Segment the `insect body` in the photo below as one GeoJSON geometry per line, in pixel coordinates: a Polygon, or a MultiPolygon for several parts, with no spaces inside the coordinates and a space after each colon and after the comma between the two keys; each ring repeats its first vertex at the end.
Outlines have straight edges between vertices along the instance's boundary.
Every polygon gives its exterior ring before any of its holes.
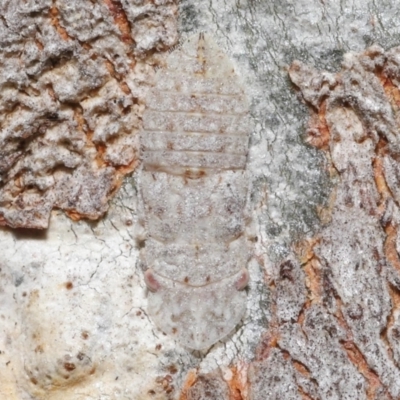
{"type": "Polygon", "coordinates": [[[199,34],[191,38],[179,49],[168,55],[166,68],[157,71],[156,83],[147,98],[140,141],[142,150],[142,168],[140,176],[140,193],[147,238],[141,253],[142,262],[146,265],[145,280],[149,290],[148,311],[157,326],[189,348],[198,349],[207,348],[229,333],[242,318],[245,310],[246,296],[244,289],[248,281],[247,265],[249,253],[245,232],[245,213],[248,197],[248,177],[245,169],[248,146],[249,125],[247,100],[230,61],[208,35],[199,34]]]}

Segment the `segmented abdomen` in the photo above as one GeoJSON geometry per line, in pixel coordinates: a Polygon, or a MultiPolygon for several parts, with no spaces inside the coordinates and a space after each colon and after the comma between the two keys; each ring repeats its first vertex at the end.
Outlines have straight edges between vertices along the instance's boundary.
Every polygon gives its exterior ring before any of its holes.
{"type": "Polygon", "coordinates": [[[205,348],[229,333],[242,317],[245,309],[245,293],[242,289],[246,286],[248,277],[246,266],[249,254],[245,233],[245,212],[248,194],[248,178],[245,172],[249,130],[248,105],[242,88],[228,58],[207,35],[196,35],[168,57],[166,68],[158,71],[155,85],[147,98],[141,135],[142,165],[140,185],[147,239],[141,256],[147,268],[145,279],[150,290],[148,311],[159,327],[167,333],[175,336],[185,345],[192,348],[205,348]]]}

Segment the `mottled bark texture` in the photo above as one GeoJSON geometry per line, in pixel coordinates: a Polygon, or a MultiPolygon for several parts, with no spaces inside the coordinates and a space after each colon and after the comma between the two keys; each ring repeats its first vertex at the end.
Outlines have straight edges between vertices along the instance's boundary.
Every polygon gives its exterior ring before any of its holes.
{"type": "MultiPolygon", "coordinates": [[[[400,70],[399,66],[400,48],[394,48],[386,52],[377,45],[360,54],[346,53],[340,72],[336,74],[318,71],[299,62],[293,63],[289,71],[292,81],[300,90],[311,111],[306,141],[324,151],[328,156],[331,175],[337,183],[331,197],[329,217],[312,247],[312,254],[305,264],[314,281],[310,290],[311,300],[305,310],[305,323],[313,329],[321,329],[327,320],[331,320],[325,329],[333,341],[329,347],[336,344],[342,363],[337,367],[353,376],[354,391],[361,386],[365,388],[365,396],[374,396],[379,389],[396,399],[400,397],[399,346],[398,339],[400,278],[399,241],[398,227],[400,222],[398,188],[400,181],[399,171],[400,139],[398,132],[399,128],[400,70]],[[314,316],[316,309],[320,317],[314,316]]],[[[291,335],[279,340],[279,344],[293,355],[304,333],[291,330],[291,335]]],[[[324,369],[310,360],[302,359],[303,364],[314,374],[319,375],[324,369]]],[[[353,398],[350,385],[347,385],[347,398],[353,398]]]]}
{"type": "Polygon", "coordinates": [[[52,208],[64,209],[72,219],[86,218],[97,219],[105,213],[108,207],[107,201],[119,185],[123,176],[134,169],[138,161],[137,137],[143,101],[140,90],[150,83],[152,74],[149,58],[154,51],[167,49],[177,41],[176,22],[176,5],[174,1],[123,1],[107,0],[98,2],[61,0],[13,1],[2,0],[0,4],[0,125],[0,224],[28,228],[47,228],[52,208]]]}

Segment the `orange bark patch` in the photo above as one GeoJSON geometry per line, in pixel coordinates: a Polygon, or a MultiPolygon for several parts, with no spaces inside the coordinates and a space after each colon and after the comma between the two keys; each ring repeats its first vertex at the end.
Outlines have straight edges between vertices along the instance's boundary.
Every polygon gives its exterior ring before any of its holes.
{"type": "Polygon", "coordinates": [[[255,355],[256,353],[256,360],[262,360],[267,358],[269,354],[271,348],[277,347],[278,346],[279,336],[278,328],[275,322],[275,326],[271,325],[269,330],[268,331],[262,338],[258,346],[255,355]]]}
{"type": "Polygon", "coordinates": [[[183,385],[182,390],[180,395],[179,400],[187,400],[187,393],[190,388],[194,385],[197,379],[197,371],[193,369],[189,371],[185,381],[183,385]]]}
{"type": "Polygon", "coordinates": [[[305,141],[309,144],[319,149],[324,150],[328,150],[330,138],[330,134],[326,119],[326,102],[324,101],[321,105],[318,113],[314,113],[310,116],[309,125],[306,136],[305,141]]]}
{"type": "Polygon", "coordinates": [[[400,107],[400,92],[399,88],[395,86],[392,82],[390,78],[384,75],[378,75],[382,84],[385,93],[391,104],[391,105],[396,112],[399,111],[400,107]]]}
{"type": "Polygon", "coordinates": [[[243,380],[243,376],[247,376],[247,363],[244,367],[244,371],[237,367],[232,367],[231,370],[232,374],[232,378],[228,382],[230,394],[230,400],[246,400],[247,396],[246,397],[247,389],[247,380],[243,380]]]}
{"type": "Polygon", "coordinates": [[[295,360],[292,360],[292,363],[295,369],[299,372],[304,376],[308,378],[311,376],[309,370],[301,363],[295,360]]]}
{"type": "Polygon", "coordinates": [[[122,5],[120,1],[116,0],[105,0],[105,4],[109,9],[112,16],[121,33],[121,38],[125,43],[130,45],[134,43],[133,38],[132,40],[131,33],[130,24],[127,17],[122,5]]]}
{"type": "Polygon", "coordinates": [[[299,393],[301,396],[303,400],[315,400],[305,392],[304,391],[301,387],[302,386],[297,386],[299,393]]]}
{"type": "Polygon", "coordinates": [[[381,196],[382,201],[388,198],[392,197],[391,191],[388,187],[384,176],[384,172],[383,161],[382,157],[385,151],[386,146],[386,142],[380,140],[377,147],[377,155],[373,162],[374,177],[377,189],[381,196]]]}
{"type": "Polygon", "coordinates": [[[58,9],[54,6],[50,9],[51,23],[55,28],[61,37],[65,40],[70,40],[70,38],[67,32],[60,24],[59,17],[59,13],[58,9]]]}
{"type": "MultiPolygon", "coordinates": [[[[379,156],[379,153],[383,152],[385,147],[386,146],[382,145],[378,149],[378,155],[375,159],[373,164],[374,170],[374,176],[376,184],[378,191],[381,195],[382,203],[380,207],[380,212],[382,216],[384,212],[386,207],[385,200],[392,197],[390,190],[387,185],[384,175],[384,170],[382,157],[379,156]]],[[[384,228],[387,236],[384,245],[384,249],[385,255],[387,259],[396,270],[400,271],[400,261],[396,247],[396,241],[398,228],[399,227],[389,222],[384,228]]]]}
{"type": "MultiPolygon", "coordinates": [[[[399,290],[395,288],[388,284],[388,289],[392,304],[391,313],[389,314],[385,328],[381,331],[380,335],[380,339],[385,343],[389,356],[394,363],[397,363],[393,356],[392,344],[389,342],[388,333],[392,328],[395,322],[395,315],[400,308],[400,294],[399,290]]],[[[395,327],[392,332],[392,337],[398,338],[400,334],[399,330],[395,327]]]]}
{"type": "Polygon", "coordinates": [[[309,291],[309,299],[313,302],[317,303],[321,302],[322,298],[323,289],[322,288],[322,283],[319,268],[319,262],[315,257],[302,268],[306,274],[306,285],[309,291]]]}
{"type": "Polygon", "coordinates": [[[365,378],[368,384],[367,393],[367,398],[371,399],[375,398],[375,394],[378,388],[382,386],[379,378],[369,367],[363,355],[356,345],[351,341],[347,341],[342,343],[343,347],[352,363],[356,365],[357,368],[360,372],[365,378]]]}
{"type": "Polygon", "coordinates": [[[396,247],[397,229],[398,231],[397,227],[396,227],[391,224],[387,226],[385,230],[387,235],[384,246],[385,253],[387,260],[391,263],[393,267],[400,271],[400,262],[396,247]]]}

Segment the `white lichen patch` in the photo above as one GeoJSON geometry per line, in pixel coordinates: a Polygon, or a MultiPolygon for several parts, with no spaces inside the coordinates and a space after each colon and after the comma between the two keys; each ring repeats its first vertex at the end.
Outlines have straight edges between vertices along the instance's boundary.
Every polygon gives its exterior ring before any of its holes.
{"type": "Polygon", "coordinates": [[[6,362],[0,371],[4,383],[0,390],[0,398],[8,386],[17,385],[21,393],[16,399],[24,399],[30,396],[36,399],[82,399],[101,396],[109,391],[124,389],[130,398],[136,398],[154,386],[154,369],[158,359],[155,353],[156,342],[150,340],[152,326],[145,312],[145,298],[140,275],[131,267],[135,262],[132,243],[134,225],[126,225],[126,221],[131,217],[129,213],[120,209],[113,209],[109,221],[96,227],[83,223],[73,223],[60,215],[50,229],[49,236],[11,235],[3,235],[0,244],[2,251],[2,280],[3,284],[2,313],[4,324],[1,331],[0,354],[6,362]],[[148,371],[146,380],[141,375],[144,370],[148,371]],[[6,380],[7,371],[13,376],[6,380]]]}

